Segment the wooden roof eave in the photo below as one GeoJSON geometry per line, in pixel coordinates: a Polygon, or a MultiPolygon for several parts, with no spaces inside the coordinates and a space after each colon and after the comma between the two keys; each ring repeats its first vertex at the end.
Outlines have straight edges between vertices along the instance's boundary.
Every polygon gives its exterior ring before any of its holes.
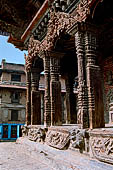
{"type": "Polygon", "coordinates": [[[25,31],[21,37],[21,41],[24,43],[29,35],[30,35],[32,31],[35,27],[36,25],[39,21],[41,17],[42,17],[49,7],[49,2],[52,3],[54,0],[49,0],[49,1],[48,3],[48,0],[45,0],[45,1],[42,6],[36,14],[35,16],[25,31]]]}
{"type": "MultiPolygon", "coordinates": [[[[31,33],[34,28],[40,19],[44,14],[48,8],[49,7],[48,0],[45,0],[45,1],[41,7],[38,11],[33,19],[30,23],[29,25],[21,37],[21,39],[20,40],[16,39],[10,35],[8,39],[8,42],[11,43],[17,47],[17,48],[22,49],[24,48],[24,43],[27,38],[31,33]]],[[[50,4],[51,3],[55,0],[49,0],[50,4]]]]}
{"type": "MultiPolygon", "coordinates": [[[[41,7],[38,11],[33,19],[30,23],[25,31],[21,37],[21,40],[14,39],[12,36],[9,37],[8,42],[14,44],[16,47],[21,49],[21,45],[25,46],[24,45],[24,41],[25,42],[32,32],[32,31],[35,27],[36,25],[39,21],[41,17],[42,17],[49,7],[49,3],[51,3],[55,0],[45,0],[45,1],[41,7]],[[20,44],[20,46],[19,46],[15,44],[20,44]]],[[[101,2],[103,0],[89,0],[90,8],[91,8],[96,1],[99,2],[97,1],[101,2]]]]}

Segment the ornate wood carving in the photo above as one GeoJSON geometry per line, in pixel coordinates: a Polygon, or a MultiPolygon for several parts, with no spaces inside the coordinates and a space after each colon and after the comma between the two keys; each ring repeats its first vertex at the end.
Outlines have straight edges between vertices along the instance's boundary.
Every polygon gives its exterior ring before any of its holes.
{"type": "Polygon", "coordinates": [[[26,97],[27,95],[26,100],[26,124],[29,125],[31,124],[31,72],[27,72],[26,75],[26,80],[27,92],[26,97]]]}
{"type": "Polygon", "coordinates": [[[61,125],[62,123],[62,117],[61,113],[62,115],[61,108],[61,84],[59,80],[60,68],[60,58],[56,57],[56,58],[51,57],[50,60],[50,73],[51,77],[50,88],[51,104],[51,125],[61,125]]]}
{"type": "Polygon", "coordinates": [[[46,37],[44,38],[42,42],[38,41],[39,40],[34,40],[33,36],[32,35],[29,41],[28,52],[28,56],[25,56],[26,63],[25,66],[26,64],[26,69],[30,69],[31,65],[32,65],[32,61],[33,61],[37,53],[38,54],[41,56],[41,53],[45,51],[49,51],[54,50],[54,46],[56,41],[62,33],[66,31],[66,29],[67,29],[75,23],[76,20],[77,19],[69,14],[58,12],[59,13],[51,12],[50,17],[50,19],[48,25],[48,29],[46,37]]]}
{"type": "Polygon", "coordinates": [[[25,54],[24,57],[25,55],[25,67],[26,71],[27,71],[31,69],[33,60],[37,57],[38,51],[36,51],[36,47],[38,47],[39,42],[35,40],[34,39],[33,35],[32,35],[29,40],[28,51],[28,55],[25,54]]]}
{"type": "Polygon", "coordinates": [[[89,125],[88,109],[86,108],[88,108],[87,93],[86,79],[85,74],[86,74],[85,71],[85,63],[84,46],[84,37],[83,33],[82,33],[78,31],[75,35],[75,40],[77,41],[75,41],[77,53],[78,63],[78,85],[79,83],[78,90],[78,109],[77,118],[78,124],[81,124],[82,126],[82,128],[87,128],[89,125]]]}
{"type": "Polygon", "coordinates": [[[44,100],[45,104],[44,102],[45,107],[44,118],[44,125],[47,126],[51,124],[51,109],[50,94],[50,57],[45,55],[44,60],[44,67],[45,81],[45,93],[44,100]]]}
{"type": "Polygon", "coordinates": [[[89,8],[90,2],[93,0],[88,1],[90,0],[81,0],[76,9],[74,13],[72,14],[76,16],[77,20],[77,21],[82,22],[80,21],[85,21],[87,17],[90,13],[90,6],[89,8]]]}
{"type": "MultiPolygon", "coordinates": [[[[85,38],[85,53],[87,61],[86,64],[87,79],[88,95],[88,102],[89,112],[90,128],[104,127],[104,110],[103,99],[102,82],[102,77],[100,68],[96,63],[97,57],[96,59],[97,54],[98,42],[98,34],[94,32],[92,31],[94,30],[88,31],[86,29],[85,38]]],[[[95,30],[96,32],[96,29],[95,30]]]]}
{"type": "Polygon", "coordinates": [[[44,51],[49,51],[54,50],[55,43],[62,34],[63,33],[65,32],[76,23],[78,22],[85,21],[85,20],[87,16],[90,12],[89,5],[90,7],[91,0],[81,0],[77,7],[75,14],[70,14],[62,12],[58,12],[52,11],[52,7],[50,10],[50,19],[48,23],[47,32],[46,36],[41,42],[38,40],[34,40],[33,36],[32,35],[29,41],[28,52],[28,56],[26,56],[26,68],[30,69],[29,68],[36,54],[39,54],[44,51]]]}
{"type": "Polygon", "coordinates": [[[94,26],[87,23],[83,23],[83,22],[78,24],[77,32],[75,34],[75,41],[77,53],[78,63],[78,76],[79,80],[78,93],[78,109],[79,107],[78,114],[78,124],[82,118],[83,122],[82,121],[83,127],[89,127],[88,126],[88,124],[90,124],[90,128],[103,127],[104,127],[104,124],[103,101],[102,86],[101,88],[102,82],[101,72],[99,66],[96,65],[96,61],[97,51],[98,43],[97,45],[98,39],[98,30],[94,26]],[[90,119],[90,123],[89,121],[90,119]]]}

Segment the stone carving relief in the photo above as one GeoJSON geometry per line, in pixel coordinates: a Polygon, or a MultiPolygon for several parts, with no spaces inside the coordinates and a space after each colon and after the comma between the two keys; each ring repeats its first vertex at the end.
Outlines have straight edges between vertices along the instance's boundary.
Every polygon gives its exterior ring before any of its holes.
{"type": "Polygon", "coordinates": [[[22,126],[22,136],[25,137],[25,136],[28,137],[29,140],[36,142],[44,142],[45,140],[47,129],[47,128],[36,127],[30,126],[22,126]]]}
{"type": "Polygon", "coordinates": [[[95,157],[101,161],[107,162],[108,163],[112,163],[113,165],[113,136],[111,137],[110,138],[110,134],[109,137],[91,137],[90,140],[91,142],[90,143],[92,151],[92,152],[94,156],[95,157]]]}
{"type": "Polygon", "coordinates": [[[80,149],[78,150],[82,153],[84,151],[86,150],[84,149],[89,150],[85,148],[88,148],[89,147],[87,143],[86,144],[86,139],[89,139],[89,135],[87,131],[83,129],[74,129],[70,131],[70,147],[73,148],[80,149]]]}
{"type": "Polygon", "coordinates": [[[58,149],[65,149],[66,147],[69,143],[69,133],[68,132],[64,132],[52,130],[49,130],[46,135],[46,142],[48,145],[58,149]]]}
{"type": "Polygon", "coordinates": [[[29,140],[39,142],[44,142],[46,134],[46,130],[41,128],[30,128],[28,132],[28,136],[29,140]]]}
{"type": "Polygon", "coordinates": [[[22,132],[22,137],[28,136],[28,130],[29,130],[28,126],[24,125],[25,126],[21,126],[22,132]]]}

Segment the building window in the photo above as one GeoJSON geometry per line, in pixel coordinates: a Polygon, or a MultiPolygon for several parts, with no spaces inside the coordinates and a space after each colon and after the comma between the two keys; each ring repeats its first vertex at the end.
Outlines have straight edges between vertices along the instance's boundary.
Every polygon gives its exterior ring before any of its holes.
{"type": "Polygon", "coordinates": [[[8,138],[8,125],[3,125],[3,138],[8,138]]]}
{"type": "Polygon", "coordinates": [[[15,74],[11,74],[11,81],[14,81],[21,82],[21,75],[15,74]]]}
{"type": "Polygon", "coordinates": [[[18,121],[18,110],[11,110],[11,121],[18,121]]]}
{"type": "Polygon", "coordinates": [[[16,125],[12,125],[11,128],[11,138],[17,138],[17,126],[16,125]]]}
{"type": "Polygon", "coordinates": [[[20,97],[20,93],[18,92],[13,92],[11,96],[11,102],[14,103],[19,103],[20,97]]]}

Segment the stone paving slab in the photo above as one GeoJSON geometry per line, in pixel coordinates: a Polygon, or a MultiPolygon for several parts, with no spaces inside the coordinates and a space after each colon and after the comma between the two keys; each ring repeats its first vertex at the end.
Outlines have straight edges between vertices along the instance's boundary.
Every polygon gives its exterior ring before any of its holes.
{"type": "Polygon", "coordinates": [[[63,151],[50,147],[47,145],[30,141],[26,138],[19,138],[16,143],[14,142],[0,142],[0,170],[113,170],[113,166],[90,158],[74,151],[70,150],[63,150],[63,151]]]}

